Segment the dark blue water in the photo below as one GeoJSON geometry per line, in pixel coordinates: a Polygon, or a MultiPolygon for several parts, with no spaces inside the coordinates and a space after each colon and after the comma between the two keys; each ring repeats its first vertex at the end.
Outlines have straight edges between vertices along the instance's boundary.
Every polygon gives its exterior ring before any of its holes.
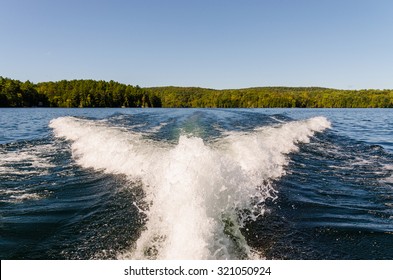
{"type": "Polygon", "coordinates": [[[246,258],[291,259],[393,259],[393,122],[393,109],[235,109],[229,110],[207,109],[0,109],[0,259],[114,259],[118,258],[167,259],[231,259],[246,258]]]}

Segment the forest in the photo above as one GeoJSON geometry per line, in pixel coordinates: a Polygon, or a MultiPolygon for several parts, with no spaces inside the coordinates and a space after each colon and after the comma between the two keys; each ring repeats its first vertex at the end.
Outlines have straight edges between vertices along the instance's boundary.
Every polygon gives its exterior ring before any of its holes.
{"type": "Polygon", "coordinates": [[[153,107],[176,108],[393,108],[393,90],[379,90],[375,89],[355,90],[344,90],[316,87],[260,87],[240,89],[225,89],[221,90],[193,87],[160,87],[142,88],[138,86],[127,85],[114,81],[76,80],[34,83],[27,81],[23,82],[0,76],[0,107],[130,107],[153,107]]]}

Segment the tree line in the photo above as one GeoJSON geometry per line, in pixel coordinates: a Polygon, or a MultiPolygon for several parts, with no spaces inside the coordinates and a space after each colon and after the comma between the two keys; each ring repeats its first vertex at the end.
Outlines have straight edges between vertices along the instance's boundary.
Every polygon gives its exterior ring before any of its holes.
{"type": "Polygon", "coordinates": [[[7,78],[0,77],[0,107],[34,107],[38,106],[49,107],[161,107],[160,99],[138,86],[127,85],[112,81],[77,80],[52,82],[45,82],[34,84],[28,81],[24,82],[7,78]]]}
{"type": "Polygon", "coordinates": [[[219,90],[194,87],[164,87],[142,88],[138,86],[127,85],[112,81],[78,80],[64,80],[56,82],[45,82],[34,84],[29,81],[23,82],[0,76],[0,107],[128,107],[203,108],[288,108],[292,107],[303,108],[393,108],[393,90],[378,90],[374,89],[362,90],[343,90],[315,87],[261,87],[255,88],[219,90]]]}
{"type": "Polygon", "coordinates": [[[264,87],[240,89],[235,89],[219,90],[199,88],[171,87],[146,88],[149,91],[160,98],[163,107],[206,107],[229,108],[393,108],[393,90],[377,90],[373,89],[361,90],[343,90],[315,87],[264,87]]]}

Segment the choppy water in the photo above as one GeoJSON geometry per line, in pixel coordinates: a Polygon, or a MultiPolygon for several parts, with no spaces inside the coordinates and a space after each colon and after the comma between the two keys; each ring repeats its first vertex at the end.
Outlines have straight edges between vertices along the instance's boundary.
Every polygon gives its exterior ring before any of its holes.
{"type": "Polygon", "coordinates": [[[259,259],[393,259],[393,160],[393,110],[345,109],[252,109],[39,109],[0,109],[0,259],[259,259]]]}

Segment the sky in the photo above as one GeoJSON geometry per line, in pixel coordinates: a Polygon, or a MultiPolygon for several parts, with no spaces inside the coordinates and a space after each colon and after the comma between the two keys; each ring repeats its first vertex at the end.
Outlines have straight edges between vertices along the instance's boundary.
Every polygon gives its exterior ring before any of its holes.
{"type": "Polygon", "coordinates": [[[25,81],[39,82],[77,79],[114,80],[123,83],[145,87],[160,86],[194,86],[219,89],[265,86],[316,86],[345,89],[393,89],[393,1],[389,0],[188,0],[63,0],[0,0],[0,76],[25,81]]]}

